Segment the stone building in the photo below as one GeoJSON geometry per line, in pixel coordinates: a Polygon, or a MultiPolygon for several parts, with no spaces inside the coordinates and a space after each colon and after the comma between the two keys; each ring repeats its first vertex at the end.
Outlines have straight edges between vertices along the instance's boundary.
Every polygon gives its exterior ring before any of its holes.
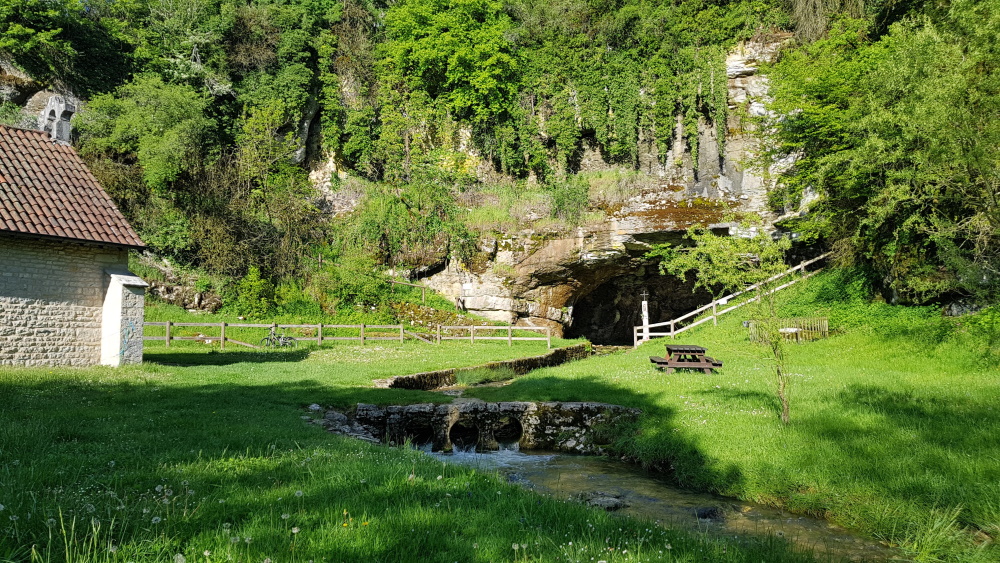
{"type": "Polygon", "coordinates": [[[145,248],[143,243],[71,146],[47,132],[0,126],[0,365],[36,366],[105,364],[114,366],[142,362],[143,308],[146,283],[127,270],[128,250],[145,248]]]}

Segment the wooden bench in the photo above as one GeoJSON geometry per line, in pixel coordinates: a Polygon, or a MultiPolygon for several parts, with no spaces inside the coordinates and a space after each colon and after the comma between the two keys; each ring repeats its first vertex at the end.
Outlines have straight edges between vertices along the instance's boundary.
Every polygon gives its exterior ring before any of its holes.
{"type": "Polygon", "coordinates": [[[691,369],[700,369],[710,375],[715,368],[722,367],[722,362],[706,355],[706,349],[700,346],[686,345],[666,345],[667,358],[651,356],[649,360],[659,368],[664,368],[667,373],[671,373],[676,369],[686,368],[691,369]]]}

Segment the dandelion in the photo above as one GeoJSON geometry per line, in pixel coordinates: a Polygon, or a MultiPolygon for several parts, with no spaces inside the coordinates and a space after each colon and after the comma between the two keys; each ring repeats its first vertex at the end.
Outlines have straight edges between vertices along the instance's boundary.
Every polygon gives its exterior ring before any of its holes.
{"type": "Polygon", "coordinates": [[[1,504],[0,505],[0,511],[3,511],[5,508],[5,506],[1,504]]]}
{"type": "Polygon", "coordinates": [[[162,485],[158,485],[155,487],[155,491],[158,493],[163,491],[163,487],[162,485]]]}
{"type": "Polygon", "coordinates": [[[186,558],[181,554],[179,553],[175,555],[174,559],[174,563],[186,563],[186,558]]]}
{"type": "Polygon", "coordinates": [[[113,554],[117,552],[118,548],[118,546],[113,544],[109,547],[109,552],[113,554]]]}
{"type": "Polygon", "coordinates": [[[526,550],[528,546],[526,545],[528,544],[521,544],[520,546],[522,550],[526,550]]]}
{"type": "Polygon", "coordinates": [[[244,538],[244,542],[247,544],[250,544],[252,540],[252,537],[248,536],[244,538]]]}
{"type": "Polygon", "coordinates": [[[301,497],[303,496],[303,492],[302,490],[298,490],[294,493],[296,497],[301,497]]]}
{"type": "Polygon", "coordinates": [[[223,529],[227,530],[231,528],[231,523],[226,522],[222,524],[223,529]]]}
{"type": "Polygon", "coordinates": [[[162,520],[160,517],[156,516],[151,519],[151,523],[155,525],[156,524],[160,523],[162,520]]]}
{"type": "Polygon", "coordinates": [[[368,526],[369,523],[366,521],[361,524],[364,526],[368,526]]]}
{"type": "Polygon", "coordinates": [[[16,515],[12,515],[8,518],[12,521],[16,521],[20,518],[16,515]]]}
{"type": "Polygon", "coordinates": [[[263,563],[272,563],[272,560],[269,558],[265,558],[263,561],[263,563]]]}
{"type": "Polygon", "coordinates": [[[204,550],[203,554],[205,557],[209,557],[211,555],[211,551],[209,550],[204,550]]]}
{"type": "Polygon", "coordinates": [[[49,518],[46,522],[49,527],[51,527],[55,526],[56,522],[57,521],[53,518],[49,518]]]}
{"type": "Polygon", "coordinates": [[[290,518],[290,514],[286,513],[284,513],[281,515],[281,519],[286,520],[290,518]]]}
{"type": "Polygon", "coordinates": [[[300,532],[300,528],[296,527],[293,527],[291,530],[292,534],[297,534],[300,532]]]}
{"type": "Polygon", "coordinates": [[[234,543],[239,543],[240,539],[238,536],[236,536],[230,538],[231,543],[236,544],[234,543]]]}
{"type": "Polygon", "coordinates": [[[443,476],[442,475],[438,475],[436,479],[438,480],[442,480],[443,476]]]}
{"type": "Polygon", "coordinates": [[[518,551],[519,545],[517,543],[513,543],[512,545],[512,549],[516,551],[517,549],[518,551]]]}

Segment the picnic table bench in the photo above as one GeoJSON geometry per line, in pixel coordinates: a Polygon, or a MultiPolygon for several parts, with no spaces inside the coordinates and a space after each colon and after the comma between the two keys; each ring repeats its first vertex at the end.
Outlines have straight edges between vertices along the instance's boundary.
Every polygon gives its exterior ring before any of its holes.
{"type": "Polygon", "coordinates": [[[702,369],[707,374],[711,374],[714,369],[722,366],[722,362],[706,355],[706,348],[692,345],[666,345],[667,358],[651,356],[650,361],[660,368],[664,368],[667,373],[672,373],[675,369],[684,368],[702,369]]]}

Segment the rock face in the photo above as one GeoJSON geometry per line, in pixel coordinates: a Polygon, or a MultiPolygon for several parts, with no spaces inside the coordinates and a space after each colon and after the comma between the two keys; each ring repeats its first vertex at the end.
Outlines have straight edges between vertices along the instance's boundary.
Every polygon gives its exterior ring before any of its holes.
{"type": "Polygon", "coordinates": [[[359,403],[353,413],[346,414],[330,410],[319,422],[331,431],[398,444],[408,440],[417,445],[429,444],[434,451],[450,451],[454,449],[485,451],[496,450],[503,444],[516,444],[522,450],[535,449],[593,454],[603,452],[601,426],[631,420],[640,414],[639,410],[610,404],[586,402],[504,402],[498,403],[463,402],[448,404],[424,404],[381,407],[359,403]]]}
{"type": "MultiPolygon", "coordinates": [[[[692,284],[660,275],[654,262],[643,257],[653,244],[680,240],[687,228],[700,224],[723,232],[731,226],[722,220],[727,210],[767,214],[768,181],[762,172],[749,169],[743,164],[754,154],[758,142],[739,121],[740,107],[755,116],[767,111],[767,78],[757,74],[757,63],[772,59],[787,35],[778,35],[765,42],[741,44],[727,59],[728,90],[730,110],[729,135],[722,147],[711,124],[701,123],[698,169],[694,168],[678,126],[675,144],[665,159],[656,153],[655,143],[649,143],[640,159],[640,169],[648,174],[648,181],[627,186],[620,198],[605,208],[606,220],[567,232],[542,233],[526,231],[483,242],[482,249],[489,259],[486,267],[474,272],[453,261],[423,281],[467,310],[495,320],[530,326],[547,326],[571,336],[584,336],[599,344],[631,344],[633,326],[641,323],[641,293],[648,291],[651,323],[666,321],[709,301],[708,293],[692,294],[692,284]]],[[[580,170],[612,170],[595,151],[585,153],[580,170]]]]}
{"type": "Polygon", "coordinates": [[[214,312],[222,306],[222,300],[217,294],[210,292],[198,292],[195,288],[185,285],[155,280],[151,280],[148,292],[165,302],[190,310],[198,310],[214,312]]]}

